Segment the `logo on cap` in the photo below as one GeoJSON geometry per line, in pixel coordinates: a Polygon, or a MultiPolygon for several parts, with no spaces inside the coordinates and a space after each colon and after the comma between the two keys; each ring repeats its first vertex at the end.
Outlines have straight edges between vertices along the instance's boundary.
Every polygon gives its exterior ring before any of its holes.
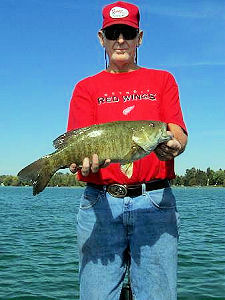
{"type": "Polygon", "coordinates": [[[129,11],[127,9],[119,7],[115,7],[111,9],[110,12],[110,17],[113,18],[123,18],[128,16],[129,15],[129,11]]]}

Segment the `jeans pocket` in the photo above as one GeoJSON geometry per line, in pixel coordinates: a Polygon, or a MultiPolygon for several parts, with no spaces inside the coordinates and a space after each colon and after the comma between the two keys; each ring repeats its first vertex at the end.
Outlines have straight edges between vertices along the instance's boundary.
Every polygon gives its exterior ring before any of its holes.
{"type": "Polygon", "coordinates": [[[148,196],[149,196],[150,200],[154,206],[155,207],[159,209],[169,209],[176,208],[176,200],[172,192],[172,190],[169,186],[168,188],[161,189],[147,192],[148,196]]]}
{"type": "Polygon", "coordinates": [[[100,198],[100,191],[98,189],[91,187],[86,187],[82,196],[80,200],[80,209],[82,209],[83,210],[92,208],[99,200],[100,198]]]}

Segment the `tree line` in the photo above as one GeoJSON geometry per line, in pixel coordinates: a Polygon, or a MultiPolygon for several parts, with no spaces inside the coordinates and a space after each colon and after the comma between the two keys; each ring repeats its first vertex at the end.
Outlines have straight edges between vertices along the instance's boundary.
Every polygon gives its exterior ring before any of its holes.
{"type": "Polygon", "coordinates": [[[206,172],[196,168],[192,167],[191,169],[187,169],[185,175],[181,176],[177,175],[175,179],[172,182],[173,185],[182,186],[224,186],[225,188],[225,170],[220,169],[216,171],[213,170],[209,168],[207,168],[206,172]]]}
{"type": "MultiPolygon", "coordinates": [[[[175,179],[172,181],[172,185],[179,186],[225,186],[225,170],[220,169],[216,171],[212,170],[210,167],[205,171],[192,167],[191,169],[186,169],[185,175],[177,175],[175,179]]],[[[77,178],[73,174],[58,172],[51,179],[48,185],[53,187],[56,186],[60,187],[67,186],[84,186],[84,183],[77,180],[77,178]]],[[[31,186],[32,183],[28,181],[23,183],[17,176],[7,175],[0,175],[0,185],[5,186],[31,186]]]]}
{"type": "MultiPolygon", "coordinates": [[[[48,186],[54,187],[55,186],[61,187],[66,186],[84,186],[84,183],[77,180],[76,176],[72,174],[67,173],[57,172],[58,173],[54,174],[49,183],[48,186]]],[[[5,175],[0,175],[0,185],[5,186],[32,186],[32,182],[30,181],[22,181],[17,177],[19,176],[5,175]]]]}

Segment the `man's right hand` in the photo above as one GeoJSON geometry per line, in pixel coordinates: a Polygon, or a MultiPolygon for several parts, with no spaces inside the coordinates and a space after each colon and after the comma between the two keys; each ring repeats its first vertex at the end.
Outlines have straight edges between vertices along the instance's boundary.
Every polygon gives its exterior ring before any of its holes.
{"type": "MultiPolygon", "coordinates": [[[[100,167],[99,165],[99,161],[98,156],[97,154],[93,154],[92,161],[90,161],[90,159],[86,157],[87,158],[84,158],[82,166],[78,166],[74,163],[71,164],[69,168],[72,173],[76,173],[79,169],[81,170],[81,174],[84,176],[88,176],[90,172],[95,173],[97,173],[100,167]]],[[[107,167],[110,163],[110,159],[106,159],[103,166],[101,164],[101,168],[107,167]]]]}

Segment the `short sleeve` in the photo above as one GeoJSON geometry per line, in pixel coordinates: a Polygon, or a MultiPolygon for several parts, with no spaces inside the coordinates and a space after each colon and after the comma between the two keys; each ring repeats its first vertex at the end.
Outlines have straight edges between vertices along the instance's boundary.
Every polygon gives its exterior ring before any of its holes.
{"type": "Polygon", "coordinates": [[[91,95],[90,88],[88,84],[88,79],[83,79],[85,80],[81,81],[75,86],[70,103],[68,122],[67,131],[92,125],[94,124],[95,112],[93,99],[91,95]]]}
{"type": "Polygon", "coordinates": [[[163,85],[162,92],[161,109],[160,109],[162,121],[166,122],[167,123],[172,123],[178,125],[182,128],[187,132],[186,126],[183,119],[183,116],[180,103],[179,95],[178,86],[172,74],[165,72],[164,84],[163,85]]]}

